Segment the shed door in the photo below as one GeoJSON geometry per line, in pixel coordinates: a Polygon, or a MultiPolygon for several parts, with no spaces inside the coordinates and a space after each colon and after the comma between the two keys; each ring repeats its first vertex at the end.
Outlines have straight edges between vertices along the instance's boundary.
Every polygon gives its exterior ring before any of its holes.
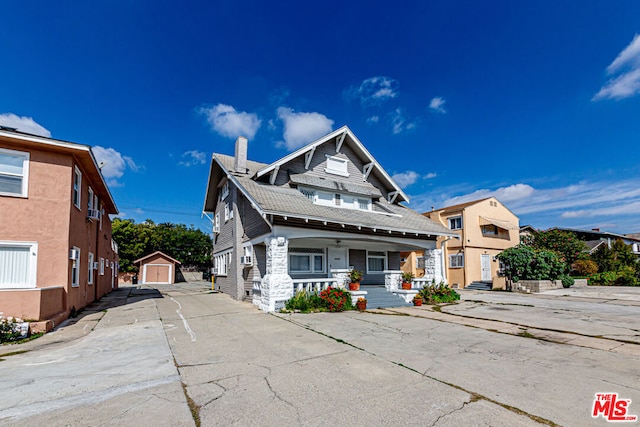
{"type": "Polygon", "coordinates": [[[153,284],[170,284],[170,271],[171,269],[169,265],[147,264],[145,266],[144,283],[153,284]]]}
{"type": "Polygon", "coordinates": [[[492,281],[491,272],[491,255],[486,254],[482,254],[481,257],[481,269],[482,281],[492,281]]]}

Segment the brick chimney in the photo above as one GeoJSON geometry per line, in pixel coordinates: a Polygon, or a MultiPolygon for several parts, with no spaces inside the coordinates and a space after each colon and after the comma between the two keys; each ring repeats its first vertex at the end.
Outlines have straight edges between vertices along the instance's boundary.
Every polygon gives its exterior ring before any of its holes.
{"type": "Polygon", "coordinates": [[[247,159],[248,139],[240,135],[235,142],[235,151],[234,168],[235,172],[240,173],[247,173],[247,159]]]}

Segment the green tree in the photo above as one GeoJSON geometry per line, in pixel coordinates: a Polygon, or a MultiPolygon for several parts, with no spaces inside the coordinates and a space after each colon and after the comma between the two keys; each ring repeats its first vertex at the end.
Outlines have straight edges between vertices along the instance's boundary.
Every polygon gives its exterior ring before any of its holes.
{"type": "Polygon", "coordinates": [[[520,280],[556,280],[563,274],[565,266],[554,251],[540,250],[524,245],[518,245],[518,246],[506,249],[496,257],[504,264],[505,275],[511,280],[516,282],[520,280]]]}
{"type": "Polygon", "coordinates": [[[549,229],[551,230],[541,231],[536,234],[531,245],[535,249],[552,251],[558,254],[561,260],[565,265],[565,273],[571,272],[571,267],[574,262],[584,256],[587,247],[585,243],[576,237],[574,233],[566,231],[562,231],[557,229],[549,229]]]}
{"type": "Polygon", "coordinates": [[[187,227],[183,224],[164,223],[156,224],[150,220],[137,224],[132,219],[122,220],[116,217],[112,224],[113,239],[118,243],[121,270],[129,272],[138,271],[133,261],[156,251],[160,251],[180,261],[183,266],[193,266],[203,270],[211,267],[212,240],[209,235],[191,226],[187,227]]]}

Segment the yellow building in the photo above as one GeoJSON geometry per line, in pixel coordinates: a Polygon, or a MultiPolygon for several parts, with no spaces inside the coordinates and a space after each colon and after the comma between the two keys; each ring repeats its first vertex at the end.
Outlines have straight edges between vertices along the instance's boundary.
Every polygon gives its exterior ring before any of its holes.
{"type": "MultiPolygon", "coordinates": [[[[443,208],[423,214],[460,235],[460,239],[440,237],[437,240],[437,248],[443,250],[445,260],[447,281],[450,286],[460,288],[466,287],[475,282],[492,283],[498,277],[499,263],[495,258],[504,249],[515,246],[519,243],[519,218],[494,197],[490,197],[443,208]]],[[[401,270],[413,272],[418,278],[424,274],[424,267],[420,253],[414,252],[401,253],[401,270]]]]}

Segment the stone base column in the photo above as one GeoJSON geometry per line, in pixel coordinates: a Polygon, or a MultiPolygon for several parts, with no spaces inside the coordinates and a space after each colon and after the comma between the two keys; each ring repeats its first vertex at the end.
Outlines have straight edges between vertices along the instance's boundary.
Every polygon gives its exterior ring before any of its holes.
{"type": "Polygon", "coordinates": [[[331,269],[330,272],[333,278],[337,279],[337,287],[340,288],[347,288],[347,286],[350,282],[349,274],[351,270],[347,269],[331,269]]]}
{"type": "Polygon", "coordinates": [[[446,281],[443,275],[442,260],[442,249],[433,249],[424,251],[425,265],[425,273],[423,278],[429,280],[435,280],[435,283],[438,284],[443,281],[446,281]]]}
{"type": "Polygon", "coordinates": [[[293,282],[291,278],[288,274],[288,240],[284,237],[270,237],[265,240],[266,250],[266,273],[262,278],[260,284],[260,296],[253,301],[260,309],[266,312],[276,311],[284,307],[284,303],[293,296],[293,282]]]}
{"type": "Polygon", "coordinates": [[[387,290],[392,292],[401,288],[402,276],[402,270],[384,270],[385,278],[385,287],[387,290]]]}

